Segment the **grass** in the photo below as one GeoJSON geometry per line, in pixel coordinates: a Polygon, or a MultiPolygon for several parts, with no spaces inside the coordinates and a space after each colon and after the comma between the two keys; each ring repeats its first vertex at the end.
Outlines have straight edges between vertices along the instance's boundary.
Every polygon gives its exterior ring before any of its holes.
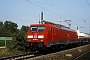
{"type": "MultiPolygon", "coordinates": [[[[5,46],[5,40],[0,40],[0,47],[3,46],[5,46]]],[[[8,43],[12,41],[13,40],[6,40],[6,44],[10,44],[8,43]]]]}
{"type": "Polygon", "coordinates": [[[5,57],[17,55],[24,54],[27,52],[20,51],[16,49],[9,50],[8,48],[1,48],[0,51],[0,58],[5,57]]]}

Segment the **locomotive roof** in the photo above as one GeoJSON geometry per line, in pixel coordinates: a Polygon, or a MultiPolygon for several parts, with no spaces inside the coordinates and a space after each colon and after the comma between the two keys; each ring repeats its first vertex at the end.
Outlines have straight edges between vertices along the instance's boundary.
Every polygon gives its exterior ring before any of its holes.
{"type": "Polygon", "coordinates": [[[52,22],[47,22],[49,21],[42,20],[41,24],[32,24],[29,26],[46,26],[48,23],[48,25],[52,25],[56,27],[57,28],[67,30],[75,32],[75,30],[71,29],[69,28],[71,27],[67,27],[64,25],[60,24],[56,24],[52,22]]]}
{"type": "MultiPolygon", "coordinates": [[[[59,24],[49,24],[48,25],[52,25],[56,27],[57,28],[67,30],[75,32],[75,30],[71,29],[69,28],[71,27],[67,27],[63,25],[59,24]]],[[[47,24],[32,24],[29,26],[46,26],[47,24]]]]}
{"type": "Polygon", "coordinates": [[[32,24],[29,26],[45,26],[47,24],[32,24]]]}

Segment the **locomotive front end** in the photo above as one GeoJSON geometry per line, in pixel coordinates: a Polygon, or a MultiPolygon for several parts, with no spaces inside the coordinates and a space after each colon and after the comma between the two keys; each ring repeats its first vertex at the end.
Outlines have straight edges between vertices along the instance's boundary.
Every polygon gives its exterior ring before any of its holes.
{"type": "Polygon", "coordinates": [[[35,50],[43,48],[44,46],[45,34],[44,36],[45,32],[45,25],[41,24],[37,25],[38,24],[34,25],[30,25],[30,27],[27,34],[26,41],[27,45],[30,49],[31,50],[35,50]]]}

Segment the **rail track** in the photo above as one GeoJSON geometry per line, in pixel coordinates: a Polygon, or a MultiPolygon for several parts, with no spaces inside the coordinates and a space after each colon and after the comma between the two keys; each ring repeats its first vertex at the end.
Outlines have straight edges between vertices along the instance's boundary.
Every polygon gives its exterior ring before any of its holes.
{"type": "MultiPolygon", "coordinates": [[[[76,48],[76,47],[69,48],[67,47],[68,48],[58,50],[56,51],[57,50],[53,51],[49,51],[47,54],[47,52],[43,54],[38,52],[33,52],[25,54],[17,55],[13,56],[5,57],[0,58],[0,60],[20,60],[32,58],[39,56],[48,54],[53,53],[60,51],[69,49],[76,48]]],[[[83,56],[83,55],[78,57],[74,60],[76,60],[83,56]]],[[[77,47],[78,47],[78,46],[77,45],[77,47]]],[[[89,50],[89,52],[90,52],[90,51],[89,50]]]]}
{"type": "Polygon", "coordinates": [[[0,60],[19,60],[31,58],[42,55],[35,52],[33,52],[31,53],[24,54],[12,56],[0,58],[0,60]]]}
{"type": "Polygon", "coordinates": [[[90,50],[86,52],[79,56],[74,59],[75,60],[90,60],[90,50]]]}

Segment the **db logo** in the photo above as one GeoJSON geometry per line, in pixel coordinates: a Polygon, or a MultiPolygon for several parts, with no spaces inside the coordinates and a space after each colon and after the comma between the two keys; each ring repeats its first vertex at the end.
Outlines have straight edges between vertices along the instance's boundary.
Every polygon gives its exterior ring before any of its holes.
{"type": "Polygon", "coordinates": [[[35,33],[34,36],[34,38],[37,38],[37,33],[35,33]]]}

